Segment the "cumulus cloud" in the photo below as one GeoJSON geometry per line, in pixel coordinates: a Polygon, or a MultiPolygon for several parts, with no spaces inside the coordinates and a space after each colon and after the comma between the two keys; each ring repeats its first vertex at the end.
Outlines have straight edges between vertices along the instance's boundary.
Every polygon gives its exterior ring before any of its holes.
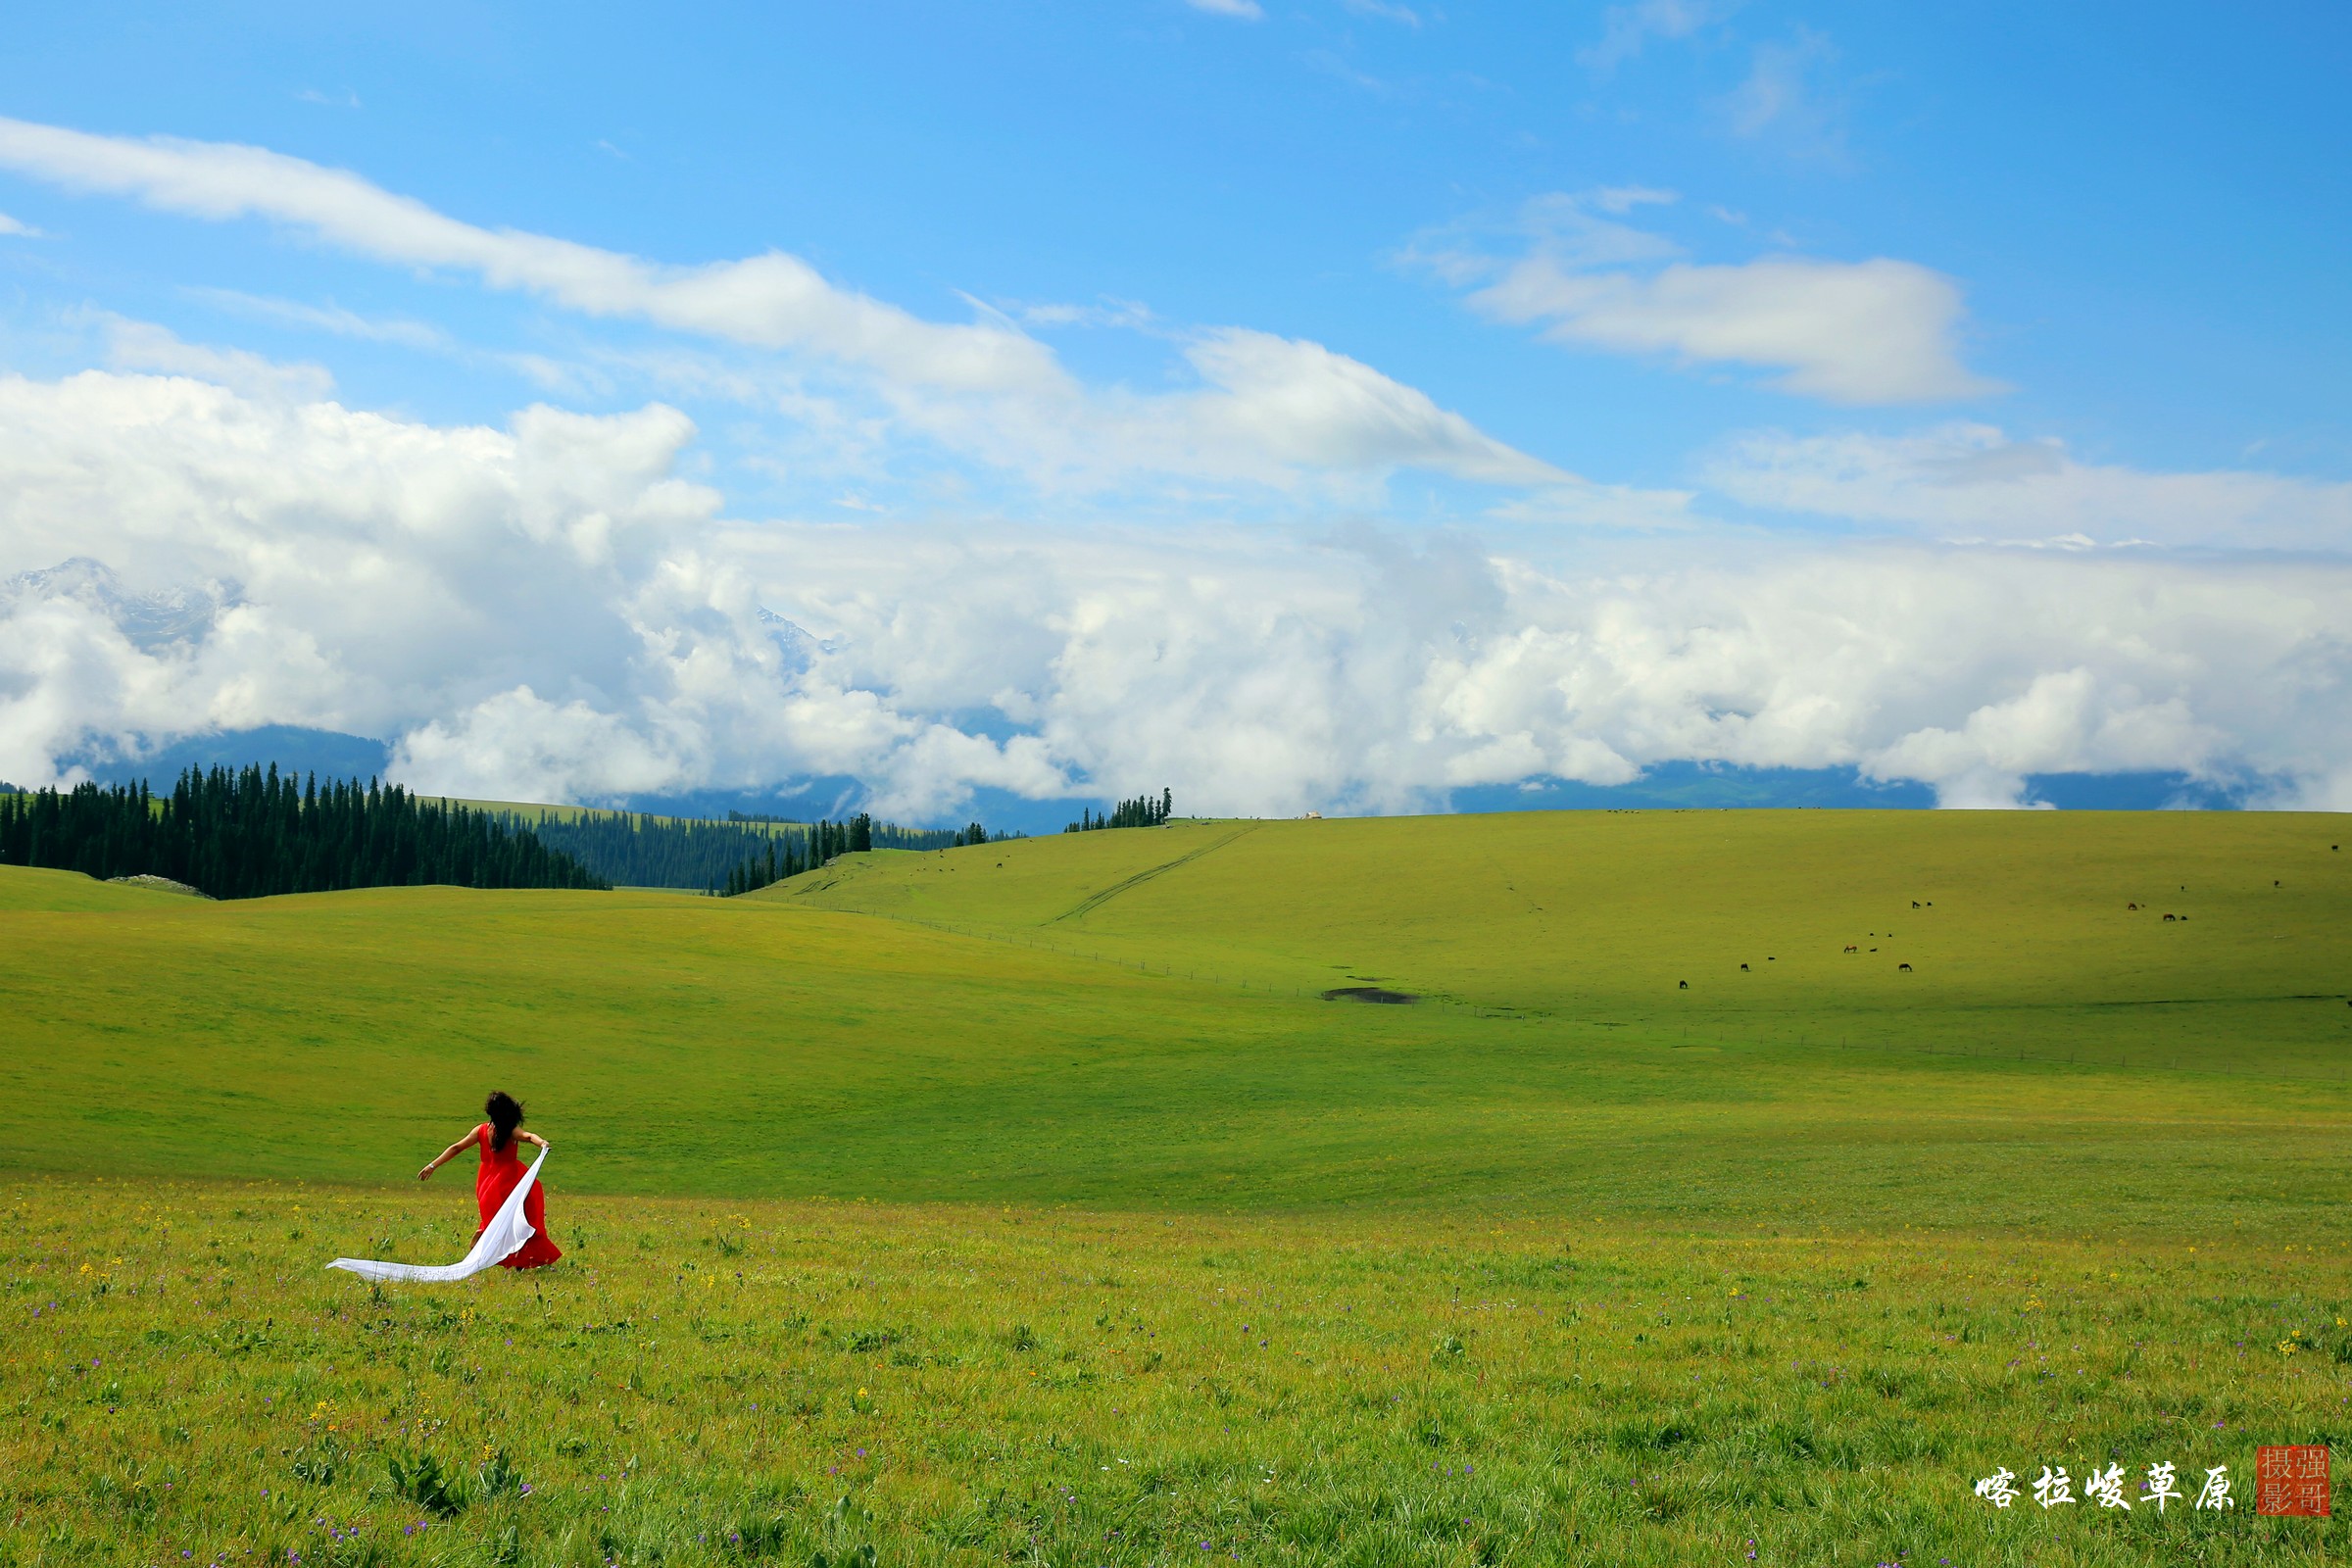
{"type": "MultiPolygon", "coordinates": [[[[937,323],[828,280],[802,259],[781,252],[700,266],[672,266],[529,232],[468,224],[353,174],[256,147],[158,137],[127,139],[0,118],[0,166],[75,190],[125,196],[159,210],[214,220],[260,217],[376,261],[470,273],[490,288],[524,292],[591,317],[623,318],[823,367],[881,403],[896,425],[1036,482],[1112,487],[1141,473],[1293,483],[1320,466],[1361,477],[1407,466],[1495,483],[1551,482],[1560,470],[1499,445],[1420,393],[1324,346],[1231,328],[1196,334],[1186,357],[1201,387],[1152,395],[1084,386],[1048,348],[992,311],[973,323],[937,323]]],[[[397,338],[346,313],[312,311],[313,324],[348,334],[397,338]]],[[[563,384],[559,367],[520,367],[549,386],[563,384]]]]}
{"type": "Polygon", "coordinates": [[[1454,788],[1549,776],[1615,784],[1666,760],[1858,770],[1930,783],[1948,805],[2021,805],[2031,774],[2142,768],[2278,781],[2279,801],[2352,802],[2352,567],[2339,557],[2189,562],[2160,554],[1765,539],[1691,532],[1593,546],[1498,550],[1461,533],[1403,538],[1362,525],[1304,534],[1203,523],[1057,532],[969,518],[922,524],[741,520],[678,471],[697,435],[685,416],[659,405],[612,417],[529,408],[502,426],[436,426],[171,376],[91,371],[53,381],[0,379],[0,776],[41,782],[81,746],[268,723],[314,725],[395,739],[398,770],[419,787],[486,797],[578,799],[854,774],[875,808],[904,817],[952,818],[980,787],[1037,798],[1172,787],[1197,809],[1238,812],[1429,808],[1454,788]]]}
{"type": "MultiPolygon", "coordinates": [[[[1549,776],[1620,784],[1657,761],[1695,759],[1757,766],[1853,766],[1874,777],[1924,780],[1949,805],[2021,804],[2030,773],[2169,768],[2221,779],[2272,774],[2321,792],[2352,765],[2339,714],[2352,665],[2352,568],[2234,565],[2220,570],[2162,560],[1898,545],[1715,544],[1707,553],[1631,548],[1590,564],[1499,554],[1459,536],[1410,542],[1372,532],[1306,542],[1196,531],[1183,540],[1183,569],[1159,566],[1166,540],[1095,538],[1040,545],[897,529],[877,534],[819,584],[802,577],[795,611],[844,649],[835,665],[939,710],[991,705],[1032,728],[1070,771],[1116,793],[1169,783],[1203,808],[1242,811],[1427,807],[1453,787],[1549,776]]],[[[781,585],[800,554],[789,528],[729,540],[725,553],[781,585]]]]}
{"type": "Polygon", "coordinates": [[[1680,248],[1662,236],[1593,215],[1674,200],[1670,193],[1632,188],[1577,197],[1556,194],[1526,205],[1515,227],[1525,249],[1501,258],[1452,239],[1409,254],[1454,286],[1473,288],[1471,307],[1499,321],[1537,326],[1548,342],[1626,354],[1662,356],[1687,365],[1745,365],[1777,372],[1768,383],[1784,391],[1844,404],[1881,405],[1967,398],[2001,390],[1963,367],[1957,347],[1966,306],[1954,280],[1916,263],[1881,258],[1854,263],[1774,254],[1737,265],[1701,265],[1680,260],[1680,248]]]}
{"type": "Polygon", "coordinates": [[[1856,432],[1803,438],[1777,432],[1754,433],[1730,441],[1702,466],[1712,489],[1754,506],[1876,524],[1892,524],[1954,541],[2079,547],[2136,543],[2198,548],[2343,551],[2352,544],[2352,484],[2317,482],[2245,470],[2169,473],[2082,462],[2055,440],[2021,440],[1984,423],[1952,423],[1897,437],[1856,432]]]}

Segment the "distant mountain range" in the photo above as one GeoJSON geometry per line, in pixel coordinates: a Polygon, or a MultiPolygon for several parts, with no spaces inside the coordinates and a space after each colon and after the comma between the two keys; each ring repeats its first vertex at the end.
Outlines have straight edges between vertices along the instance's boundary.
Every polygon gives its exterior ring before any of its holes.
{"type": "MultiPolygon", "coordinates": [[[[1555,780],[1456,790],[1449,808],[1462,812],[1555,809],[1773,808],[1928,808],[1936,802],[1923,784],[1872,782],[1851,769],[1744,768],[1711,763],[1659,763],[1632,784],[1604,787],[1555,780]]],[[[391,745],[368,737],[290,726],[268,726],[186,737],[135,758],[94,750],[64,759],[105,784],[145,779],[164,788],[185,768],[275,763],[283,773],[367,778],[386,775],[391,745]]],[[[826,776],[757,791],[711,789],[633,796],[600,804],[672,816],[724,820],[733,811],[801,820],[842,818],[863,807],[860,782],[848,776],[826,776]]],[[[2039,774],[2029,778],[2030,798],[2065,809],[2236,809],[2243,802],[2234,792],[2173,773],[2039,774]]],[[[977,817],[993,830],[1056,833],[1083,797],[1038,802],[997,791],[980,791],[974,806],[955,813],[959,820],[977,817]]]]}

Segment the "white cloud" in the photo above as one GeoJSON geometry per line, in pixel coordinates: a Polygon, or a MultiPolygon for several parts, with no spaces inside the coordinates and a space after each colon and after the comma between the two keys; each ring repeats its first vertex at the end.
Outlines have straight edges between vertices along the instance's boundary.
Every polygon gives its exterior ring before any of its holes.
{"type": "Polygon", "coordinates": [[[240,316],[366,341],[385,343],[436,353],[449,353],[459,346],[446,330],[428,323],[410,319],[369,318],[332,304],[318,305],[218,288],[195,288],[187,291],[192,297],[240,316]]]}
{"type": "Polygon", "coordinates": [[[1789,154],[1836,164],[1846,160],[1843,110],[1821,81],[1838,53],[1825,35],[1800,28],[1789,42],[1758,44],[1753,53],[1749,74],[1720,107],[1734,135],[1749,139],[1771,138],[1789,154]]]}
{"type": "Polygon", "coordinates": [[[1011,307],[1021,321],[1033,326],[1147,329],[1155,323],[1155,316],[1149,307],[1139,302],[1106,298],[1096,304],[1049,303],[1011,307]]]}
{"type": "Polygon", "coordinates": [[[45,237],[41,230],[25,223],[5,213],[0,213],[0,236],[26,237],[45,237]]]}
{"type": "Polygon", "coordinates": [[[1420,15],[1409,7],[1391,0],[1343,0],[1347,9],[1356,14],[1387,20],[1417,29],[1423,24],[1420,15]]]}
{"type": "Polygon", "coordinates": [[[1693,508],[1696,492],[1598,484],[1581,480],[1516,496],[1488,509],[1484,516],[1496,522],[1642,533],[1672,531],[1685,533],[1712,525],[1710,519],[1693,508]]]}
{"type": "Polygon", "coordinates": [[[1590,199],[1594,207],[1613,216],[1622,216],[1643,205],[1672,205],[1680,200],[1679,194],[1671,190],[1638,186],[1604,187],[1592,192],[1590,199]]]}
{"type": "MultiPolygon", "coordinates": [[[[1503,448],[1417,392],[1323,346],[1231,328],[1197,334],[1187,359],[1208,381],[1204,390],[1150,395],[1083,386],[1045,346],[991,310],[972,324],[937,323],[828,281],[801,259],[778,252],[698,267],[669,266],[539,234],[474,226],[343,172],[254,147],[160,138],[122,139],[0,118],[0,166],[74,189],[127,196],[157,209],[211,220],[264,217],[378,261],[470,272],[491,288],[525,292],[593,317],[624,317],[829,368],[903,426],[969,458],[1045,482],[1111,487],[1148,472],[1293,485],[1316,463],[1341,463],[1346,483],[1406,465],[1499,483],[1544,482],[1559,476],[1554,466],[1503,448]],[[1352,430],[1337,424],[1352,413],[1366,421],[1352,430]]],[[[543,367],[554,385],[562,368],[543,367]]]]}
{"type": "MultiPolygon", "coordinates": [[[[51,383],[0,376],[0,777],[38,782],[90,739],[283,722],[397,737],[401,769],[416,785],[495,798],[598,796],[853,773],[897,816],[953,818],[979,786],[1053,797],[1077,782],[1113,795],[1169,784],[1191,808],[1235,812],[1427,808],[1455,787],[1551,774],[1608,784],[1666,760],[1859,770],[1930,782],[1947,804],[2020,804],[2033,773],[2151,768],[2280,780],[2279,801],[2352,804],[2352,566],[2340,557],[2186,562],[2156,554],[1769,540],[1705,531],[1674,498],[1585,497],[1664,515],[1678,531],[1497,551],[1453,533],[1409,540],[1362,527],[1312,537],[1206,523],[1055,531],[969,516],[919,524],[730,521],[715,493],[678,477],[696,432],[664,407],[606,418],[529,408],[502,427],[437,426],[164,376],[90,371],[51,383]],[[763,607],[808,629],[787,651],[763,607]]],[[[1291,352],[1279,342],[1213,350],[1266,358],[1279,384],[1291,352]]],[[[1994,468],[2040,466],[1980,438],[1969,451],[1994,468]]],[[[1311,397],[1290,440],[1326,439],[1311,397]]],[[[1429,440],[1428,409],[1401,414],[1429,440]]]]}
{"type": "Polygon", "coordinates": [[[163,326],[94,312],[90,318],[105,329],[110,363],[121,368],[152,370],[194,376],[249,393],[296,399],[318,399],[332,393],[332,374],[316,363],[283,364],[247,351],[187,343],[163,326]]]}
{"type": "Polygon", "coordinates": [[[111,137],[0,118],[0,166],[75,190],[132,197],[160,210],[212,220],[260,217],[295,226],[336,245],[381,261],[469,271],[494,288],[527,291],[591,316],[639,318],[667,327],[764,348],[803,350],[881,371],[898,382],[952,390],[1054,388],[1065,376],[1042,345],[999,325],[934,323],[826,281],[801,259],[780,252],[700,267],[672,267],[526,231],[482,228],[442,215],[416,200],[391,194],[355,174],[255,147],[159,137],[111,137]]]}
{"type": "Polygon", "coordinates": [[[1631,4],[1612,6],[1604,13],[1602,37],[1578,52],[1579,62],[1597,74],[1606,75],[1624,63],[1640,55],[1652,37],[1671,41],[1689,37],[1704,25],[1729,14],[1737,3],[1712,3],[1708,0],[1637,0],[1631,4]]]}
{"type": "Polygon", "coordinates": [[[1187,0],[1187,4],[1199,11],[1251,21],[1263,20],[1264,12],[1256,0],[1187,0]]]}
{"type": "Polygon", "coordinates": [[[462,342],[440,326],[409,318],[368,317],[333,304],[318,305],[218,288],[192,288],[184,291],[191,297],[234,316],[358,340],[393,345],[481,368],[494,367],[508,371],[548,392],[577,395],[585,389],[610,393],[609,380],[589,368],[531,353],[486,350],[462,342]]]}
{"type": "Polygon", "coordinates": [[[1625,192],[1602,192],[1598,198],[1548,197],[1528,205],[1520,221],[1529,245],[1516,259],[1501,259],[1456,246],[1414,255],[1456,286],[1481,283],[1468,300],[1481,313],[1516,324],[1538,324],[1547,341],[1619,353],[1665,356],[1687,365],[1747,365],[1780,372],[1769,383],[1784,391],[1848,404],[1886,404],[1965,398],[2000,390],[1961,365],[1957,342],[1966,312],[1960,290],[1950,278],[1917,264],[1884,258],[1852,263],[1772,255],[1738,265],[1697,265],[1673,259],[1678,248],[1660,236],[1591,216],[1586,204],[1621,211],[1634,203],[1625,192]]]}
{"type": "Polygon", "coordinates": [[[2038,673],[2016,695],[1981,706],[1969,713],[1957,730],[1928,725],[1876,752],[1869,768],[1877,776],[1927,779],[1936,784],[1940,805],[1965,808],[2003,808],[2026,804],[2029,773],[2083,770],[2120,771],[2199,769],[2226,738],[2216,726],[2199,723],[2179,695],[2151,703],[2128,686],[2118,689],[2086,667],[2038,673]]]}
{"type": "Polygon", "coordinates": [[[1806,437],[1765,431],[1732,440],[1704,465],[1703,475],[1712,488],[1752,506],[1918,530],[1946,540],[2063,546],[2145,542],[2170,547],[2344,551],[2352,546],[2352,484],[2316,482],[2246,470],[2168,473],[2082,462],[2057,441],[2014,439],[1994,426],[1959,422],[1898,437],[1860,433],[1806,437]]]}
{"type": "Polygon", "coordinates": [[[1188,349],[1187,357],[1213,392],[1187,399],[1196,440],[1205,452],[1258,445],[1277,463],[1316,468],[1356,469],[1398,464],[1437,469],[1468,478],[1508,485],[1544,483],[1566,478],[1558,469],[1492,440],[1459,416],[1441,409],[1423,393],[1402,385],[1359,362],[1315,344],[1239,328],[1201,334],[1188,349]]]}

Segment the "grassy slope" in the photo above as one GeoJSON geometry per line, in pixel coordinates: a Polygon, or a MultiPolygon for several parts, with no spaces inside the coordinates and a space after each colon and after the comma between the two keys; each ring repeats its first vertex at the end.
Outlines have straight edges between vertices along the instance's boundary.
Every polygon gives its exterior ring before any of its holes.
{"type": "Polygon", "coordinates": [[[1410,991],[1556,1017],[1674,1025],[1752,1039],[1845,1037],[1902,1046],[2003,1047],[2340,1073],[2352,1033],[2352,857],[2329,847],[2347,835],[2339,818],[2283,813],[1577,812],[1309,822],[1205,823],[1038,840],[937,856],[881,858],[789,883],[767,895],[1052,942],[1076,950],[1316,988],[1373,979],[1410,991]]]}
{"type": "Polygon", "coordinates": [[[2344,1004],[2316,995],[2345,971],[2347,875],[2308,818],[1564,813],[1557,816],[1176,827],[859,859],[755,900],[406,889],[216,906],[44,878],[61,909],[2,874],[0,999],[23,1044],[0,1058],[0,1148],[20,1166],[386,1179],[462,1127],[488,1082],[511,1084],[564,1146],[562,1187],[1225,1207],[1467,1201],[1724,1223],[1752,1219],[2167,1228],[2267,1221],[2290,1210],[2341,1229],[2344,1004]],[[1525,1012],[1329,1004],[1281,990],[1371,978],[1525,1012]],[[2149,1041],[2206,1071],[2175,1073],[2013,1057],[2127,1055],[2149,1041]],[[2169,928],[2120,910],[2161,869],[2191,921],[2169,928]],[[992,927],[975,937],[822,906],[846,904],[992,927]],[[1844,1040],[1984,1050],[1977,1056],[1838,1049],[1844,1040]],[[1899,949],[1844,958],[1842,940],[1892,926],[1899,949]],[[1066,919],[1054,918],[1197,849],[1207,851],[1066,919]],[[1089,953],[1144,955],[1149,972],[1031,944],[1053,941],[1089,953]]]}
{"type": "Polygon", "coordinates": [[[5,1568],[137,1562],[669,1564],[904,1562],[1517,1564],[2314,1562],[2336,1528],[2252,1514],[2252,1445],[2342,1435],[2349,1332],[2341,1069],[2344,877],[2303,818],[1907,818],[1695,815],[1178,828],[856,860],[755,900],[416,889],[215,905],[43,872],[0,876],[0,1542],[5,1568]],[[333,1251],[443,1259],[470,1233],[465,1171],[394,1194],[281,1179],[402,1180],[498,1079],[519,1089],[556,1142],[550,1226],[571,1256],[549,1274],[372,1293],[316,1266],[333,1251]],[[1990,1509],[1968,1492],[1979,1474],[2164,1460],[2236,1477],[2236,1512],[1990,1509]],[[396,1495],[389,1460],[426,1452],[463,1478],[449,1518],[396,1495]],[[1371,979],[1461,1000],[1451,1008],[1327,1004],[1284,992],[1371,979]],[[2188,925],[2106,918],[2168,877],[2188,925]],[[475,1485],[476,1461],[503,1446],[532,1493],[475,1485]],[[956,1200],[923,1207],[752,1198],[812,1193],[956,1200]],[[2149,1071],[2151,1029],[2197,1069],[2149,1071]],[[1877,966],[1834,948],[1891,926],[1877,966]],[[1211,853],[1098,899],[1199,847],[1211,853]]]}

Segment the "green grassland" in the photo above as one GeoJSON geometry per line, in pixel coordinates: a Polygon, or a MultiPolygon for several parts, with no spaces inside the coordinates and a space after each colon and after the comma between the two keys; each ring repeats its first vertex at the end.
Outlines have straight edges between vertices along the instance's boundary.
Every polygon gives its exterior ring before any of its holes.
{"type": "Polygon", "coordinates": [[[1376,979],[1405,991],[1537,1016],[1775,1041],[1836,1037],[1902,1048],[2015,1050],[2162,1066],[2237,1064],[2338,1075],[2352,1038],[2352,856],[2331,847],[2349,835],[2335,817],[2196,813],[1955,813],[1711,810],[1221,823],[1014,842],[952,856],[860,858],[764,896],[918,920],[1263,984],[1319,989],[1376,979]]]}
{"type": "Polygon", "coordinates": [[[1968,1488],[1995,1465],[2228,1464],[2250,1494],[2253,1444],[2348,1437],[2352,872],[2325,816],[1697,812],[1191,824],[844,859],[751,898],[406,889],[217,904],[53,873],[0,869],[0,1561],[550,1562],[1833,1562],[2318,1561],[2336,1524],[2089,1507],[1989,1509],[1968,1488]],[[470,1236],[470,1193],[410,1179],[498,1084],[521,1094],[547,1136],[557,1270],[380,1293],[318,1266],[335,1252],[445,1260],[470,1236]],[[461,1476],[444,1515],[415,1501],[419,1453],[461,1476]],[[1410,1006],[1319,1000],[1358,984],[1419,995],[1410,1006]]]}
{"type": "Polygon", "coordinates": [[[2077,1564],[2320,1562],[2341,1526],[2252,1514],[2254,1445],[2346,1431],[2342,1256],[2266,1242],[2082,1243],[1919,1234],[1690,1236],[1550,1216],[1094,1214],[1051,1208],[564,1197],[550,1206],[567,1259],[544,1274],[375,1292],[318,1263],[343,1248],[439,1259],[470,1234],[447,1196],[264,1184],[15,1178],[4,1185],[7,1347],[0,1358],[0,1560],[16,1564],[960,1563],[2077,1564]],[[2082,1477],[2120,1463],[2134,1508],[1988,1506],[1970,1485],[2001,1468],[2031,1480],[2046,1463],[2082,1477]],[[2229,1514],[2148,1502],[2137,1482],[2158,1461],[2190,1480],[2226,1465],[2242,1494],[2229,1514]]]}

